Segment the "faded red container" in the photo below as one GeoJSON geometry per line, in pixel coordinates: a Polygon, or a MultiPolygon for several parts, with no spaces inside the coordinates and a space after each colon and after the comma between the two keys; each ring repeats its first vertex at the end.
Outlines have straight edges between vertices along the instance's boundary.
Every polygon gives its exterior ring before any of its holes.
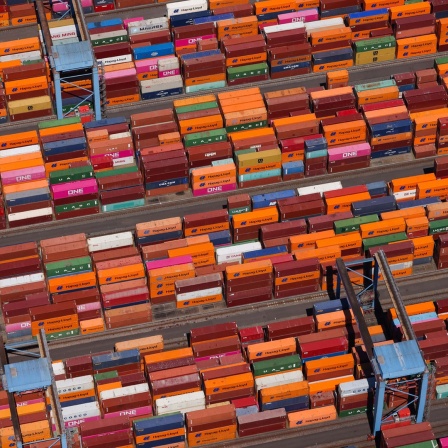
{"type": "Polygon", "coordinates": [[[294,337],[311,333],[315,332],[315,323],[313,317],[309,316],[305,317],[271,323],[266,326],[267,331],[267,340],[271,341],[281,339],[287,337],[294,337]]]}
{"type": "Polygon", "coordinates": [[[239,350],[241,346],[238,335],[212,340],[211,341],[197,342],[192,343],[192,347],[195,358],[198,358],[215,355],[222,353],[227,353],[239,350]]]}
{"type": "Polygon", "coordinates": [[[192,329],[190,332],[190,341],[193,343],[197,342],[201,342],[232,336],[234,336],[238,334],[237,324],[234,322],[229,322],[221,324],[206,326],[192,329]]]}
{"type": "Polygon", "coordinates": [[[250,365],[246,363],[245,364],[233,366],[224,367],[214,370],[207,371],[201,372],[202,377],[204,381],[212,380],[214,379],[228,377],[232,376],[251,372],[250,365]]]}

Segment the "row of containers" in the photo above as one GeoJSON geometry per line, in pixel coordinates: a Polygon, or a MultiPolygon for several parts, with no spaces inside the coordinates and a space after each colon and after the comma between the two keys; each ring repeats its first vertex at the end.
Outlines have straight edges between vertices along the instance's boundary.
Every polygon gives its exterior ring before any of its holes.
{"type": "MultiPolygon", "coordinates": [[[[14,227],[136,207],[145,205],[148,197],[173,194],[191,190],[194,196],[203,196],[248,187],[256,187],[313,176],[337,173],[369,167],[372,159],[409,153],[412,149],[416,158],[446,154],[448,146],[448,95],[444,86],[437,83],[438,75],[448,64],[439,59],[434,69],[396,75],[389,80],[362,85],[307,90],[301,87],[262,94],[257,87],[214,95],[210,94],[173,102],[174,108],[131,115],[130,123],[121,117],[83,123],[82,117],[76,117],[40,122],[37,130],[3,136],[0,151],[0,176],[1,182],[0,227],[14,227]]],[[[442,177],[446,174],[441,168],[436,176],[442,177]]]]}
{"type": "MultiPolygon", "coordinates": [[[[228,209],[224,209],[136,224],[135,234],[126,232],[88,238],[85,234],[77,234],[0,248],[0,297],[7,335],[10,339],[34,336],[42,326],[50,338],[92,333],[125,326],[141,324],[152,321],[151,305],[171,304],[180,309],[208,305],[231,307],[333,290],[337,282],[336,259],[361,260],[383,249],[395,278],[409,276],[421,265],[446,270],[448,259],[448,203],[440,201],[448,192],[447,180],[438,181],[433,173],[392,180],[389,189],[384,182],[345,188],[339,183],[326,184],[295,190],[288,190],[266,195],[239,195],[228,198],[228,209]]],[[[364,281],[362,264],[350,273],[351,281],[361,286],[364,281]]]]}
{"type": "MultiPolygon", "coordinates": [[[[269,324],[265,327],[240,328],[233,322],[192,329],[183,348],[167,350],[161,335],[115,343],[115,350],[60,360],[52,364],[65,428],[75,429],[76,446],[86,448],[102,448],[135,447],[140,448],[197,446],[289,428],[296,428],[366,413],[372,406],[375,384],[370,363],[346,299],[316,303],[313,307],[313,315],[269,324]]],[[[436,392],[432,399],[446,398],[448,391],[447,330],[445,320],[448,316],[448,298],[435,302],[426,302],[406,307],[424,357],[436,370],[436,392]]],[[[396,448],[436,439],[428,422],[420,425],[412,424],[410,407],[414,396],[419,393],[418,380],[386,391],[385,410],[399,410],[396,416],[382,425],[382,447],[396,448]],[[425,436],[413,434],[423,432],[425,436]]],[[[30,393],[23,393],[15,397],[24,442],[32,442],[54,436],[53,414],[44,393],[36,391],[30,377],[30,393]]],[[[368,327],[376,350],[385,345],[405,346],[409,341],[400,341],[400,325],[396,318],[395,309],[390,309],[386,324],[368,327]]],[[[0,438],[3,446],[8,446],[14,434],[6,394],[0,394],[0,438]]],[[[446,439],[440,446],[446,446],[446,439]]]]}
{"type": "MultiPolygon", "coordinates": [[[[447,50],[448,6],[439,0],[419,2],[390,1],[374,2],[363,12],[360,0],[350,0],[348,4],[342,0],[295,2],[262,1],[250,4],[249,0],[224,3],[221,8],[212,8],[206,0],[168,3],[166,16],[111,19],[88,23],[93,53],[103,68],[107,105],[111,106],[175,95],[288,77],[310,73],[344,69],[353,66],[437,53],[447,50]]],[[[23,81],[14,92],[4,84],[1,107],[3,120],[15,121],[51,115],[52,98],[40,75],[22,73],[23,81]],[[27,93],[26,101],[16,96],[27,93]]],[[[33,62],[43,62],[45,50],[38,35],[26,39],[3,42],[0,48],[0,70],[13,66],[17,69],[33,62]]],[[[50,21],[51,45],[78,42],[79,36],[71,18],[50,21]]],[[[87,97],[86,88],[92,88],[91,81],[82,76],[65,89],[63,95],[66,111],[87,97]]],[[[113,6],[113,0],[99,2],[102,7],[113,6]]]]}

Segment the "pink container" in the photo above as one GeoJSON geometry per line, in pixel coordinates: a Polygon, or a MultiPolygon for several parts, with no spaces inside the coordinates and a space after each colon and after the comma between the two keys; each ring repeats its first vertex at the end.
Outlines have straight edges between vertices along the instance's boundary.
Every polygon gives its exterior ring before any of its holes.
{"type": "Polygon", "coordinates": [[[124,27],[127,31],[128,27],[128,24],[132,22],[139,22],[145,20],[144,17],[134,17],[136,18],[132,18],[124,19],[123,22],[124,27]]]}
{"type": "Polygon", "coordinates": [[[104,415],[104,419],[125,416],[133,416],[148,415],[152,415],[152,407],[150,406],[145,406],[143,407],[126,410],[119,411],[111,413],[105,414],[104,415]]]}
{"type": "Polygon", "coordinates": [[[208,356],[199,358],[195,358],[195,362],[198,362],[207,361],[211,359],[217,359],[222,358],[228,356],[239,355],[237,354],[241,355],[241,352],[239,351],[232,351],[234,352],[229,352],[221,354],[213,355],[208,356]]]}
{"type": "Polygon", "coordinates": [[[86,304],[81,304],[76,306],[77,308],[77,312],[83,312],[96,310],[101,308],[101,305],[99,301],[98,302],[94,302],[86,304]]]}
{"type": "Polygon", "coordinates": [[[442,448],[448,448],[448,437],[443,437],[445,438],[440,438],[439,441],[439,447],[442,448]]]}
{"type": "Polygon", "coordinates": [[[1,405],[0,407],[0,411],[3,410],[10,409],[9,405],[7,404],[5,405],[1,405]]]}
{"type": "Polygon", "coordinates": [[[161,268],[169,267],[183,264],[192,263],[193,261],[191,256],[185,255],[187,256],[182,256],[152,261],[147,261],[145,264],[148,271],[161,268]]]}
{"type": "Polygon", "coordinates": [[[37,180],[45,179],[46,177],[45,169],[42,165],[37,167],[34,167],[16,170],[1,173],[1,181],[3,185],[8,185],[37,180]]]}
{"type": "Polygon", "coordinates": [[[87,417],[82,419],[70,421],[65,422],[65,427],[68,428],[72,428],[77,427],[82,423],[92,421],[97,421],[101,419],[101,416],[95,416],[91,417],[87,417]]]}
{"type": "Polygon", "coordinates": [[[350,145],[341,147],[333,148],[328,148],[328,160],[330,161],[343,160],[350,159],[362,156],[371,155],[371,146],[367,143],[360,143],[358,144],[350,145]]]}
{"type": "Polygon", "coordinates": [[[282,14],[278,15],[278,23],[283,24],[297,22],[308,22],[315,21],[319,20],[318,9],[316,8],[313,8],[304,10],[290,13],[282,14]]]}
{"type": "Polygon", "coordinates": [[[171,76],[179,75],[180,73],[180,69],[171,69],[173,70],[169,70],[163,71],[158,73],[158,77],[161,78],[163,78],[171,76]]]}
{"type": "Polygon", "coordinates": [[[31,328],[31,321],[25,321],[27,322],[23,322],[11,324],[6,324],[5,327],[5,331],[8,333],[14,332],[26,329],[31,328]]]}
{"type": "Polygon", "coordinates": [[[52,185],[51,188],[54,199],[63,199],[63,198],[80,196],[88,194],[93,194],[98,192],[98,188],[97,184],[96,179],[87,179],[74,182],[70,182],[61,184],[52,185]]]}
{"type": "Polygon", "coordinates": [[[93,5],[93,0],[81,0],[81,6],[84,8],[92,7],[93,5]]]}
{"type": "Polygon", "coordinates": [[[207,188],[193,190],[193,196],[197,197],[198,196],[205,196],[218,193],[236,190],[237,186],[236,182],[231,184],[223,185],[222,186],[218,186],[207,188]]]}
{"type": "Polygon", "coordinates": [[[135,68],[131,68],[123,70],[118,70],[110,72],[105,73],[104,77],[106,81],[108,80],[115,79],[123,77],[132,76],[136,76],[137,72],[135,68]]]}
{"type": "Polygon", "coordinates": [[[20,402],[19,401],[16,405],[16,407],[26,406],[28,405],[35,404],[39,403],[44,402],[44,399],[33,399],[35,400],[31,400],[20,402]]]}
{"type": "MultiPolygon", "coordinates": [[[[130,431],[127,429],[123,429],[123,430],[104,432],[106,433],[101,433],[101,436],[112,435],[118,435],[127,433],[130,431]]],[[[86,444],[88,440],[95,440],[99,437],[98,436],[97,434],[89,436],[85,437],[81,437],[83,438],[81,439],[86,441],[86,444]]]]}
{"type": "Polygon", "coordinates": [[[127,297],[131,297],[141,295],[142,297],[145,296],[149,299],[149,292],[147,286],[142,287],[129,289],[118,291],[107,293],[102,294],[103,301],[107,300],[108,301],[114,300],[127,297]]]}
{"type": "Polygon", "coordinates": [[[58,13],[65,12],[69,10],[69,6],[68,3],[64,2],[56,2],[58,3],[53,3],[52,10],[53,8],[53,11],[58,13]]]}
{"type": "Polygon", "coordinates": [[[292,255],[293,254],[286,254],[275,257],[274,256],[271,260],[271,263],[274,265],[286,262],[293,261],[294,259],[292,255]]]}
{"type": "Polygon", "coordinates": [[[99,159],[103,157],[108,157],[114,159],[119,159],[127,157],[133,157],[135,152],[131,149],[127,150],[102,154],[94,155],[89,156],[92,163],[93,164],[99,159]]]}
{"type": "Polygon", "coordinates": [[[210,35],[205,35],[192,38],[181,39],[175,40],[175,46],[176,48],[190,46],[188,45],[193,45],[197,42],[206,39],[211,39],[216,37],[214,33],[210,35]]]}
{"type": "Polygon", "coordinates": [[[137,74],[142,73],[154,71],[158,71],[158,61],[162,59],[174,58],[173,57],[172,55],[166,55],[168,56],[163,56],[155,58],[139,60],[134,61],[135,66],[137,74]]]}

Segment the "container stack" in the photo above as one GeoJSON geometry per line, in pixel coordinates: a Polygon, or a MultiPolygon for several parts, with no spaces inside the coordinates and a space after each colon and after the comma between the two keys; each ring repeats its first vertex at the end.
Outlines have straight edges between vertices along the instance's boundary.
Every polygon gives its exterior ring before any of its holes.
{"type": "Polygon", "coordinates": [[[319,137],[315,138],[306,139],[304,143],[305,149],[304,158],[305,168],[305,172],[308,177],[325,174],[327,170],[328,158],[328,148],[327,141],[325,137],[319,137]]]}
{"type": "Polygon", "coordinates": [[[352,382],[344,383],[338,385],[337,394],[337,409],[339,417],[345,417],[364,413],[367,411],[371,397],[370,398],[371,386],[368,380],[363,379],[361,380],[356,380],[352,382]]]}
{"type": "Polygon", "coordinates": [[[184,418],[182,414],[176,412],[171,415],[163,416],[156,416],[149,418],[144,418],[133,421],[133,426],[134,442],[136,446],[146,446],[155,440],[166,445],[175,444],[182,444],[185,440],[185,435],[184,418]]]}
{"type": "Polygon", "coordinates": [[[143,223],[137,223],[135,232],[137,245],[140,249],[145,246],[178,239],[183,237],[182,220],[179,216],[167,219],[151,221],[143,223]]]}
{"type": "MultiPolygon", "coordinates": [[[[358,40],[354,41],[355,65],[363,65],[378,62],[383,62],[396,59],[396,47],[397,45],[395,37],[391,36],[385,36],[364,40],[358,40]]],[[[379,19],[378,23],[386,24],[381,19],[384,15],[388,15],[386,10],[383,9],[376,11],[375,17],[379,19]]],[[[361,20],[365,20],[366,26],[370,29],[372,24],[368,23],[368,16],[361,20]]]]}
{"type": "Polygon", "coordinates": [[[103,445],[106,448],[111,448],[117,444],[115,443],[123,443],[129,442],[129,435],[132,443],[132,429],[129,417],[124,416],[119,417],[82,422],[79,426],[78,429],[82,442],[82,446],[88,448],[96,448],[103,445]]]}
{"type": "Polygon", "coordinates": [[[283,409],[277,409],[275,410],[270,410],[254,414],[244,415],[238,417],[238,433],[239,437],[248,437],[265,432],[285,429],[287,424],[287,412],[283,409]]]}
{"type": "Polygon", "coordinates": [[[255,303],[272,299],[272,289],[273,267],[270,260],[265,260],[239,265],[226,267],[226,298],[227,306],[230,307],[244,304],[255,303]]]}
{"type": "Polygon", "coordinates": [[[444,269],[448,264],[448,238],[444,235],[440,235],[437,239],[435,243],[434,258],[436,263],[437,269],[444,269]]]}
{"type": "Polygon", "coordinates": [[[338,71],[333,71],[327,72],[326,77],[326,85],[327,89],[332,89],[336,88],[347,87],[349,82],[349,72],[346,70],[336,70],[338,71]]]}
{"type": "Polygon", "coordinates": [[[251,199],[249,195],[244,193],[242,194],[235,195],[227,197],[227,209],[230,217],[238,214],[245,213],[252,211],[252,204],[251,199]]]}
{"type": "Polygon", "coordinates": [[[437,442],[430,423],[428,421],[423,423],[418,423],[409,425],[401,426],[394,428],[381,430],[381,437],[380,446],[386,448],[394,446],[403,446],[417,444],[421,444],[424,442],[435,442],[429,446],[437,446],[437,442]]]}
{"type": "Polygon", "coordinates": [[[219,272],[215,274],[205,275],[199,276],[193,279],[176,281],[175,285],[176,289],[176,304],[178,308],[181,308],[219,302],[223,301],[223,285],[222,276],[219,272]]]}
{"type": "Polygon", "coordinates": [[[217,193],[232,191],[237,188],[236,166],[233,160],[229,158],[224,160],[212,162],[211,167],[198,168],[191,170],[191,185],[193,196],[205,196],[217,193]]]}
{"type": "MultiPolygon", "coordinates": [[[[344,110],[356,108],[356,100],[352,87],[340,87],[327,90],[317,90],[310,93],[310,97],[312,104],[313,110],[317,118],[334,117],[336,113],[344,110]]],[[[336,144],[349,143],[348,141],[332,142],[328,139],[330,136],[334,138],[333,134],[328,134],[327,139],[329,144],[336,144]]],[[[329,132],[333,130],[332,127],[329,132]]]]}
{"type": "Polygon", "coordinates": [[[237,215],[233,215],[231,223],[232,237],[234,243],[248,242],[250,241],[257,242],[259,237],[259,232],[262,226],[273,223],[277,223],[279,220],[279,214],[276,207],[270,207],[260,210],[253,210],[255,211],[241,213],[237,215]]]}
{"type": "Polygon", "coordinates": [[[10,228],[31,224],[51,221],[53,217],[51,198],[45,173],[44,162],[36,131],[30,131],[19,134],[13,134],[3,137],[2,149],[0,153],[0,172],[2,187],[2,193],[6,209],[2,214],[3,221],[7,217],[10,228]]]}
{"type": "MultiPolygon", "coordinates": [[[[436,142],[437,154],[440,155],[444,155],[448,153],[448,120],[446,117],[438,118],[437,127],[437,132],[436,136],[437,136],[436,142]]],[[[440,164],[439,159],[436,159],[436,165],[440,164]]],[[[443,168],[438,168],[441,170],[443,168]]],[[[444,175],[442,173],[442,178],[444,175]]]]}

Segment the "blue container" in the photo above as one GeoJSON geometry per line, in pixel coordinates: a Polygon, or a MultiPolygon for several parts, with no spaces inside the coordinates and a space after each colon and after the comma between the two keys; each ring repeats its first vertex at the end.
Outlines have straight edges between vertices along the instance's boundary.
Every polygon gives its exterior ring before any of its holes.
{"type": "Polygon", "coordinates": [[[256,258],[263,256],[267,256],[280,254],[287,253],[288,251],[287,246],[276,246],[268,248],[253,251],[245,252],[241,256],[246,260],[248,260],[256,258]]]}
{"type": "Polygon", "coordinates": [[[313,60],[314,64],[321,65],[340,61],[353,59],[353,50],[350,48],[342,48],[344,49],[333,50],[320,52],[313,55],[313,60]]]}
{"type": "Polygon", "coordinates": [[[361,201],[359,201],[352,203],[352,212],[355,217],[360,216],[365,216],[371,214],[377,214],[389,211],[397,210],[396,201],[393,196],[385,196],[383,197],[361,201]]]}
{"type": "Polygon", "coordinates": [[[156,448],[156,447],[179,443],[185,441],[185,436],[177,436],[179,437],[175,437],[157,440],[148,442],[140,443],[136,443],[136,448],[156,448]]]}
{"type": "Polygon", "coordinates": [[[84,124],[84,128],[87,129],[92,129],[106,126],[119,124],[126,123],[127,123],[127,119],[124,117],[114,117],[112,118],[107,118],[90,122],[84,124]]]}
{"type": "Polygon", "coordinates": [[[328,149],[327,141],[325,137],[319,137],[321,138],[316,138],[308,140],[305,140],[304,144],[305,150],[305,151],[309,152],[316,151],[324,150],[328,149]]]}
{"type": "MultiPolygon", "coordinates": [[[[436,312],[428,312],[426,313],[419,314],[417,315],[413,315],[409,316],[409,319],[411,323],[412,324],[438,318],[438,316],[436,312]]],[[[395,327],[399,327],[401,325],[399,319],[397,319],[399,318],[393,319],[393,324],[395,327]]]]}
{"type": "Polygon", "coordinates": [[[306,358],[304,358],[302,359],[303,363],[305,363],[309,361],[312,361],[327,358],[343,355],[347,354],[347,352],[345,351],[339,351],[341,352],[336,352],[323,355],[319,355],[306,358]]]}
{"type": "Polygon", "coordinates": [[[413,264],[414,266],[418,266],[432,263],[433,259],[433,257],[431,256],[429,257],[428,257],[416,259],[413,260],[413,264]]]}
{"type": "Polygon", "coordinates": [[[161,234],[142,237],[137,238],[137,241],[139,245],[151,244],[152,243],[167,241],[182,238],[183,234],[184,233],[180,230],[178,231],[170,232],[161,234]]]}
{"type": "Polygon", "coordinates": [[[190,25],[194,25],[194,20],[199,18],[204,17],[212,16],[212,10],[205,10],[207,11],[202,11],[190,13],[176,15],[170,17],[170,23],[171,27],[180,27],[190,25]]]}
{"type": "Polygon", "coordinates": [[[63,402],[60,403],[62,408],[78,405],[81,405],[94,402],[96,401],[96,397],[85,397],[87,398],[83,398],[69,401],[63,402]]]}
{"type": "Polygon", "coordinates": [[[369,126],[370,130],[371,136],[375,138],[384,136],[391,135],[408,132],[412,132],[412,123],[410,119],[401,120],[384,123],[369,126]]]}
{"type": "Polygon", "coordinates": [[[39,189],[23,192],[15,193],[11,193],[5,196],[5,200],[7,207],[13,207],[11,206],[21,205],[39,202],[44,201],[51,200],[51,195],[48,188],[39,188],[39,189]]]}
{"type": "Polygon", "coordinates": [[[183,93],[183,87],[177,87],[179,88],[175,88],[157,91],[156,92],[152,92],[142,93],[141,96],[142,100],[149,100],[168,97],[176,95],[179,95],[183,93]]]}
{"type": "Polygon", "coordinates": [[[335,16],[343,16],[352,13],[356,13],[362,11],[362,7],[358,5],[354,5],[354,6],[345,7],[332,9],[331,10],[321,11],[320,16],[321,19],[327,18],[335,16]]]}
{"type": "Polygon", "coordinates": [[[83,137],[76,138],[52,142],[44,143],[43,148],[44,156],[56,155],[76,151],[82,151],[87,149],[87,140],[83,137]]]}
{"type": "Polygon", "coordinates": [[[291,174],[299,174],[304,172],[304,166],[303,161],[295,161],[291,162],[287,162],[282,164],[283,173],[284,175],[291,174]]]}
{"type": "Polygon", "coordinates": [[[404,84],[406,85],[401,85],[397,88],[399,88],[399,92],[403,92],[416,89],[415,88],[415,84],[404,84]]]}
{"type": "Polygon", "coordinates": [[[278,15],[285,14],[294,12],[297,10],[284,10],[277,12],[269,12],[271,13],[266,12],[268,8],[263,8],[260,15],[257,15],[257,18],[258,22],[262,22],[267,20],[271,20],[278,19],[278,15]]]}
{"type": "Polygon", "coordinates": [[[113,353],[94,356],[93,355],[92,360],[93,370],[100,370],[112,367],[116,367],[129,364],[136,363],[140,363],[140,354],[138,349],[132,349],[119,352],[113,352],[113,353]]]}
{"type": "Polygon", "coordinates": [[[376,181],[378,182],[374,182],[366,184],[367,189],[370,195],[373,196],[386,195],[388,192],[388,187],[386,182],[384,181],[376,181]]]}
{"type": "Polygon", "coordinates": [[[181,428],[183,428],[184,424],[184,419],[183,414],[179,412],[167,415],[156,416],[149,418],[145,418],[134,421],[133,426],[135,435],[138,436],[149,434],[181,428]]]}
{"type": "Polygon", "coordinates": [[[289,63],[285,62],[285,64],[278,65],[270,68],[271,73],[275,73],[288,71],[305,68],[311,68],[311,62],[309,61],[304,61],[306,62],[289,63]]]}
{"type": "Polygon", "coordinates": [[[446,11],[444,11],[436,12],[435,15],[436,20],[442,19],[443,18],[447,18],[448,16],[448,10],[446,11]]]}
{"type": "Polygon", "coordinates": [[[87,23],[87,27],[90,31],[90,29],[105,27],[117,25],[122,25],[123,23],[122,19],[116,18],[114,19],[110,19],[97,22],[87,23]]]}
{"type": "Polygon", "coordinates": [[[401,201],[397,203],[397,206],[399,210],[406,209],[419,206],[426,206],[430,204],[434,204],[442,202],[441,201],[439,197],[428,197],[430,198],[419,199],[413,200],[401,201]]]}
{"type": "Polygon", "coordinates": [[[354,25],[362,23],[361,22],[363,18],[379,15],[382,14],[389,14],[389,10],[387,8],[383,8],[381,9],[370,10],[368,11],[356,12],[348,14],[348,16],[350,20],[350,22],[354,21],[354,25]]]}
{"type": "Polygon", "coordinates": [[[165,43],[134,48],[133,51],[135,60],[148,59],[157,57],[170,55],[174,54],[174,45],[171,41],[167,43],[165,43]]]}
{"type": "Polygon", "coordinates": [[[293,398],[271,402],[261,404],[261,411],[273,410],[283,408],[289,412],[307,409],[309,408],[309,396],[302,396],[293,398]]]}
{"type": "Polygon", "coordinates": [[[7,336],[8,340],[17,338],[26,337],[31,337],[32,335],[32,331],[30,327],[29,329],[25,329],[7,333],[7,336]]]}
{"type": "Polygon", "coordinates": [[[150,182],[145,184],[145,189],[147,190],[151,190],[155,189],[168,187],[176,185],[188,184],[190,178],[186,177],[181,177],[183,178],[178,178],[160,181],[150,182]]]}
{"type": "Polygon", "coordinates": [[[411,152],[411,147],[409,146],[405,146],[407,147],[402,147],[394,149],[387,150],[381,151],[376,151],[371,153],[371,159],[375,159],[397,155],[405,154],[411,152]]]}
{"type": "Polygon", "coordinates": [[[225,14],[221,14],[210,16],[201,17],[194,19],[193,20],[193,24],[196,25],[213,22],[217,22],[223,20],[233,19],[235,14],[231,13],[227,13],[225,14]]]}
{"type": "Polygon", "coordinates": [[[278,200],[297,196],[294,190],[284,190],[278,192],[266,194],[256,195],[252,196],[252,201],[253,209],[262,208],[276,205],[278,200]]]}
{"type": "Polygon", "coordinates": [[[206,51],[197,52],[193,53],[189,53],[181,56],[181,60],[185,60],[198,58],[212,56],[216,55],[220,55],[223,53],[219,50],[208,50],[206,51]]]}
{"type": "Polygon", "coordinates": [[[258,413],[259,411],[257,406],[253,405],[245,408],[236,408],[236,417],[238,417],[244,415],[249,415],[258,413]]]}
{"type": "Polygon", "coordinates": [[[211,243],[216,247],[219,246],[229,245],[232,243],[232,239],[231,234],[229,230],[224,230],[222,231],[209,233],[208,235],[211,243]]]}
{"type": "Polygon", "coordinates": [[[331,312],[346,310],[350,308],[349,302],[346,297],[342,299],[329,300],[325,301],[316,303],[313,306],[313,315],[318,315],[331,312]]]}

